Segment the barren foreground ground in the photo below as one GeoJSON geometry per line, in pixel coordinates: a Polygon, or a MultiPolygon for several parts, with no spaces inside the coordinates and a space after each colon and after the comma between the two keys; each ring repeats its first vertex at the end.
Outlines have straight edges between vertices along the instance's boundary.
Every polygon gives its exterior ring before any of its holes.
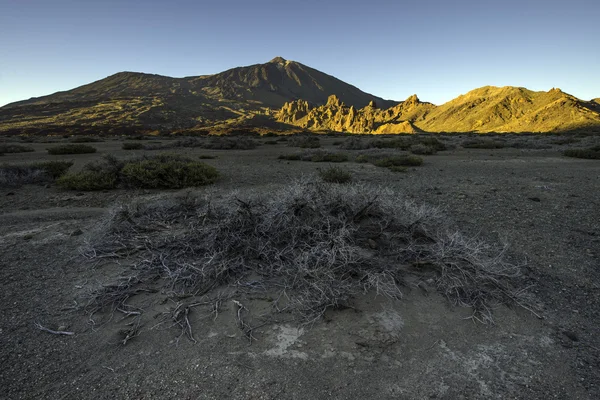
{"type": "MultiPolygon", "coordinates": [[[[277,156],[298,151],[281,143],[248,150],[181,149],[190,155],[209,154],[218,156],[205,161],[221,170],[222,177],[214,186],[176,192],[153,191],[69,192],[56,187],[30,186],[0,191],[0,398],[97,399],[107,398],[280,399],[354,398],[359,399],[472,399],[598,399],[600,393],[600,162],[562,157],[560,145],[545,149],[454,149],[426,157],[423,166],[399,174],[372,165],[348,162],[341,165],[352,172],[354,179],[397,189],[417,202],[440,206],[462,231],[492,242],[507,240],[514,260],[523,263],[524,284],[535,298],[535,314],[524,309],[500,307],[494,311],[495,325],[485,325],[468,319],[469,309],[453,307],[438,293],[407,285],[402,300],[391,300],[369,293],[357,298],[345,309],[328,311],[323,319],[307,326],[285,320],[255,329],[251,343],[240,331],[234,302],[224,301],[215,319],[189,314],[197,344],[190,340],[176,327],[143,325],[139,335],[123,345],[121,332],[130,320],[119,314],[106,324],[91,324],[89,316],[77,307],[83,292],[117,274],[118,266],[88,263],[77,250],[115,202],[216,191],[215,196],[234,190],[271,191],[303,175],[311,175],[326,164],[278,160],[277,156]],[[50,329],[74,332],[72,336],[50,334],[35,328],[36,321],[50,329]]],[[[100,150],[94,155],[61,156],[76,161],[75,169],[107,152],[122,157],[143,151],[125,152],[117,140],[91,144],[100,150]]],[[[36,152],[2,156],[1,162],[19,162],[58,158],[45,154],[47,144],[35,143],[36,152]]],[[[150,314],[158,317],[171,305],[150,303],[150,314]]],[[[251,311],[265,306],[259,297],[244,305],[251,311]]],[[[334,149],[332,138],[324,138],[325,149],[334,149]]]]}

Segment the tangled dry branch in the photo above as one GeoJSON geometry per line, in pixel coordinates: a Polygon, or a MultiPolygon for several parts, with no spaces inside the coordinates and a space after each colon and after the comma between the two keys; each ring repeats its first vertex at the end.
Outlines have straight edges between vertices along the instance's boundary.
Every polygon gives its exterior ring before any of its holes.
{"type": "MultiPolygon", "coordinates": [[[[159,281],[161,290],[177,296],[202,296],[223,285],[240,291],[240,282],[246,282],[245,289],[275,293],[274,309],[292,312],[308,323],[323,315],[326,309],[342,306],[355,294],[372,290],[392,298],[401,298],[407,275],[416,276],[418,280],[430,282],[454,304],[472,307],[474,319],[492,323],[492,308],[499,303],[524,305],[523,292],[518,290],[520,269],[505,260],[503,248],[495,248],[476,238],[465,237],[448,223],[436,208],[407,201],[394,191],[363,184],[339,185],[303,180],[291,184],[273,193],[232,193],[220,197],[211,195],[195,198],[167,198],[151,202],[137,202],[116,207],[90,238],[81,253],[90,259],[113,258],[130,262],[125,278],[119,283],[102,287],[92,294],[90,304],[92,311],[110,308],[128,310],[127,301],[142,290],[156,290],[159,281]]],[[[193,340],[193,335],[185,307],[181,304],[171,318],[193,340]]]]}

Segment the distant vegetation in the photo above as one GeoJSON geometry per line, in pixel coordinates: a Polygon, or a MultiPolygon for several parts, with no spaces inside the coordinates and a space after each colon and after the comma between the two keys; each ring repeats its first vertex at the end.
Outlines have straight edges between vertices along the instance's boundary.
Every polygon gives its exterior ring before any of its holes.
{"type": "Polygon", "coordinates": [[[289,139],[288,142],[288,146],[292,147],[309,148],[317,148],[321,147],[320,139],[316,136],[297,136],[289,139]]]}
{"type": "Polygon", "coordinates": [[[125,150],[139,150],[144,148],[144,146],[142,143],[136,142],[124,142],[122,145],[122,149],[125,150]]]}
{"type": "Polygon", "coordinates": [[[31,184],[48,183],[62,176],[74,163],[70,161],[49,161],[22,165],[11,165],[5,164],[0,167],[0,187],[18,187],[25,184],[31,184]]]}
{"type": "Polygon", "coordinates": [[[330,152],[318,150],[319,151],[306,151],[301,153],[297,153],[288,155],[280,155],[278,159],[289,160],[309,161],[314,162],[344,162],[349,160],[349,156],[345,153],[335,152],[330,152]]]}
{"type": "Polygon", "coordinates": [[[364,150],[372,148],[387,149],[394,149],[410,151],[416,154],[425,155],[431,155],[441,151],[447,150],[447,145],[442,142],[436,137],[414,135],[407,137],[399,137],[391,139],[373,139],[367,140],[357,137],[352,137],[341,143],[340,148],[351,150],[364,150]]]}
{"type": "Polygon", "coordinates": [[[580,158],[587,159],[600,159],[600,145],[598,145],[588,148],[583,148],[569,149],[565,150],[563,154],[568,157],[580,158]]]}
{"type": "Polygon", "coordinates": [[[101,138],[92,136],[76,136],[71,138],[70,142],[73,143],[88,143],[101,142],[105,141],[101,138]]]}
{"type": "Polygon", "coordinates": [[[219,175],[218,171],[213,167],[201,162],[189,158],[171,154],[160,154],[151,156],[144,156],[131,160],[122,161],[110,156],[106,156],[100,161],[87,164],[79,173],[65,175],[58,179],[57,184],[67,189],[88,191],[112,189],[122,185],[126,187],[152,189],[158,188],[171,189],[207,185],[215,182],[219,175]]]}
{"type": "Polygon", "coordinates": [[[470,139],[462,142],[461,146],[465,148],[480,149],[499,149],[505,147],[505,143],[503,142],[491,139],[470,139]]]}
{"type": "Polygon", "coordinates": [[[97,150],[93,147],[88,145],[80,144],[66,144],[68,145],[63,145],[52,147],[47,149],[48,153],[52,155],[61,155],[78,154],[82,154],[95,153],[97,150]]]}
{"type": "Polygon", "coordinates": [[[347,183],[352,180],[352,176],[348,171],[336,166],[332,166],[323,170],[319,170],[319,175],[323,181],[330,183],[347,183]]]}
{"type": "Polygon", "coordinates": [[[31,152],[35,151],[33,147],[15,144],[0,144],[0,154],[3,153],[16,153],[31,152]]]}

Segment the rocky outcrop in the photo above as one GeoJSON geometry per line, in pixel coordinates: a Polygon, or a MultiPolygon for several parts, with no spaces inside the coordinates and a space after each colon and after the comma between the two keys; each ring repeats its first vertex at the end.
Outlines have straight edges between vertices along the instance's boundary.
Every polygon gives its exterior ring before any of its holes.
{"type": "Polygon", "coordinates": [[[430,108],[435,106],[428,103],[421,103],[416,96],[412,96],[404,102],[391,108],[382,110],[378,108],[375,101],[371,101],[364,108],[358,109],[353,106],[347,107],[336,95],[330,95],[325,105],[312,107],[305,101],[299,100],[285,104],[276,115],[277,121],[294,125],[305,129],[318,131],[322,130],[355,133],[415,133],[420,131],[409,119],[420,118],[427,113],[430,108]]]}

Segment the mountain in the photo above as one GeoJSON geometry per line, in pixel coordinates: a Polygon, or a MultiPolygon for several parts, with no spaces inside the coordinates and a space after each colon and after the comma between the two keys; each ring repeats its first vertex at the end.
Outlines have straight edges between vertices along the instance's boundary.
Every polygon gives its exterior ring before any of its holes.
{"type": "Polygon", "coordinates": [[[278,121],[313,130],[330,130],[357,133],[409,133],[421,131],[438,132],[532,132],[567,131],[592,128],[596,130],[600,129],[600,108],[598,103],[582,101],[558,89],[553,89],[547,92],[536,92],[518,87],[498,87],[486,86],[469,92],[440,106],[422,102],[414,95],[393,107],[384,110],[368,107],[358,110],[353,107],[348,107],[333,98],[323,106],[312,107],[301,101],[286,103],[275,116],[278,121]]]}
{"type": "Polygon", "coordinates": [[[501,87],[486,86],[471,91],[438,107],[427,115],[426,120],[417,125],[422,129],[435,132],[441,131],[456,132],[474,131],[479,132],[541,132],[573,130],[600,125],[600,114],[591,108],[584,102],[558,89],[552,89],[548,92],[540,91],[535,92],[521,87],[501,87]]]}
{"type": "Polygon", "coordinates": [[[294,61],[277,57],[267,63],[235,68],[216,74],[182,78],[131,72],[121,72],[95,82],[67,91],[10,104],[0,108],[0,131],[20,132],[57,131],[65,129],[106,129],[117,132],[125,128],[169,130],[188,129],[227,124],[242,124],[246,121],[268,114],[290,101],[302,99],[316,105],[325,103],[329,95],[335,94],[347,104],[363,107],[372,101],[391,106],[397,102],[385,100],[367,93],[334,77],[294,61]]]}
{"type": "Polygon", "coordinates": [[[558,89],[537,92],[520,87],[499,87],[487,86],[473,90],[439,106],[424,102],[414,95],[402,102],[388,101],[365,92],[334,77],[297,62],[277,57],[266,63],[234,68],[217,74],[180,78],[132,72],[121,72],[95,82],[70,90],[10,104],[0,108],[0,133],[59,134],[93,134],[98,133],[125,134],[139,132],[190,132],[194,131],[227,132],[243,129],[271,129],[278,130],[301,129],[366,133],[463,132],[537,132],[587,130],[600,131],[600,99],[583,101],[558,89]]]}

